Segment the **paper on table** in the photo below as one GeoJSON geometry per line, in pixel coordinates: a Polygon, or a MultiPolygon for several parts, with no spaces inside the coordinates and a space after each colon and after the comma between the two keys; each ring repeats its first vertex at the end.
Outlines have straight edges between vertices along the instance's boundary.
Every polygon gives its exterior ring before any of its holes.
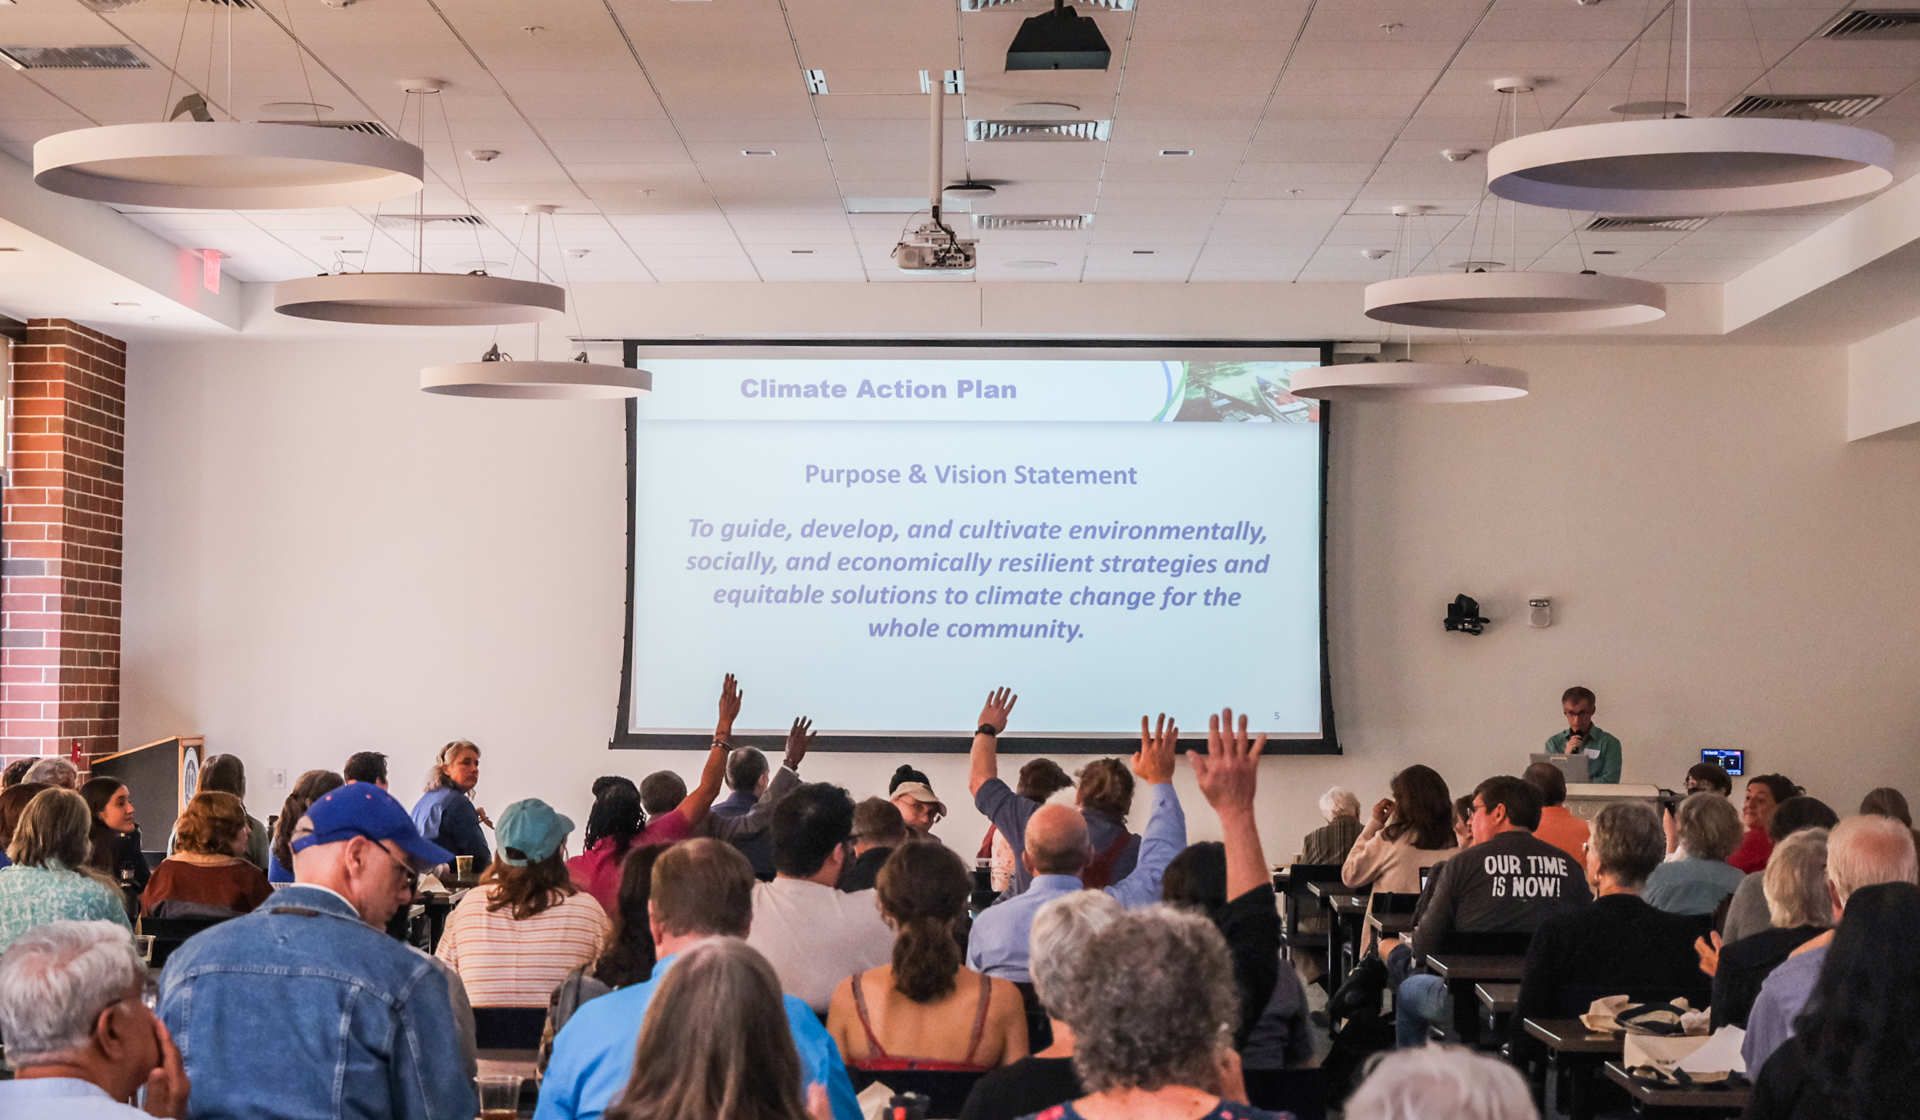
{"type": "Polygon", "coordinates": [[[1745,1030],[1733,1025],[1727,1025],[1718,1030],[1698,1049],[1678,1062],[1677,1068],[1691,1073],[1746,1072],[1741,1050],[1745,1030]]]}

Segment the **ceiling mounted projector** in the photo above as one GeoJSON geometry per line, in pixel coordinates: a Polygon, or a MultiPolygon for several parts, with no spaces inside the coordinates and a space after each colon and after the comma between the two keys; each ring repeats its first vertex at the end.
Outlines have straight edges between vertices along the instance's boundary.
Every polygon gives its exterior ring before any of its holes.
{"type": "MultiPolygon", "coordinates": [[[[929,117],[930,133],[928,209],[932,218],[914,233],[897,244],[892,254],[899,268],[905,271],[926,271],[962,274],[973,272],[977,264],[977,241],[959,239],[954,231],[943,219],[943,195],[949,188],[944,187],[943,153],[945,86],[935,82],[930,89],[929,117]]],[[[958,186],[962,188],[983,186],[969,181],[958,186]]],[[[993,194],[991,187],[983,187],[986,195],[993,194]]]]}
{"type": "Polygon", "coordinates": [[[1081,17],[1061,0],[1056,0],[1052,10],[1025,20],[1008,50],[1005,70],[1106,70],[1110,64],[1111,52],[1094,19],[1081,17]]]}

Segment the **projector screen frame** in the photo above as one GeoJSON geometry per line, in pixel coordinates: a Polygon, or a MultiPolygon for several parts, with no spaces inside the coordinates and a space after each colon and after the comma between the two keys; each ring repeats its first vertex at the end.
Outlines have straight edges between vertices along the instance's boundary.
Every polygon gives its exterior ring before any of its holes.
{"type": "MultiPolygon", "coordinates": [[[[1187,354],[1203,350],[1220,359],[1272,360],[1272,350],[1315,350],[1322,364],[1333,364],[1333,341],[1261,340],[807,339],[640,339],[584,340],[621,343],[625,367],[639,369],[641,349],[653,358],[881,358],[885,357],[1137,359],[1153,357],[1153,351],[1187,354]]],[[[638,487],[636,464],[638,411],[634,398],[625,401],[626,480],[625,593],[622,658],[615,728],[607,748],[618,750],[707,750],[711,743],[710,733],[631,732],[634,649],[635,542],[638,487]]],[[[1267,742],[1266,755],[1341,755],[1333,705],[1328,609],[1329,466],[1333,405],[1320,402],[1318,460],[1319,512],[1318,568],[1321,735],[1273,737],[1267,742]]],[[[971,731],[947,735],[819,734],[815,753],[962,754],[971,750],[971,731]]],[[[1138,749],[1138,735],[1024,735],[1011,729],[999,741],[1004,754],[1126,755],[1138,749]]],[[[734,737],[735,746],[755,746],[772,755],[785,749],[783,734],[741,734],[734,737]]],[[[1182,738],[1205,734],[1202,726],[1191,728],[1182,738]]]]}

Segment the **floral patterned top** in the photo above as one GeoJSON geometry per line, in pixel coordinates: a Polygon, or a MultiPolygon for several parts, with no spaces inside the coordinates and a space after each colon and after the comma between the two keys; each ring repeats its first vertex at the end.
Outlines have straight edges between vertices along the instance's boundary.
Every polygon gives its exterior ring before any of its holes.
{"type": "MultiPolygon", "coordinates": [[[[1272,1112],[1221,1099],[1216,1105],[1196,1120],[1294,1120],[1293,1114],[1284,1112],[1272,1112]]],[[[1074,1107],[1074,1102],[1067,1102],[1039,1112],[1021,1120],[1084,1120],[1074,1107]]]]}
{"type": "Polygon", "coordinates": [[[26,932],[40,925],[59,920],[107,920],[131,928],[121,891],[89,876],[51,862],[45,867],[32,867],[16,865],[0,868],[0,953],[26,932]]]}

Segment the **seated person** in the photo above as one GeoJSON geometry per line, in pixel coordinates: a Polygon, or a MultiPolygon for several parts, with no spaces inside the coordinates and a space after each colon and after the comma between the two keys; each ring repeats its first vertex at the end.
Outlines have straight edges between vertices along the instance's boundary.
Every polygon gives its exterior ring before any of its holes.
{"type": "MultiPolygon", "coordinates": [[[[1749,874],[1743,879],[1730,904],[1720,936],[1729,945],[1770,927],[1768,908],[1763,892],[1763,874],[1749,874]]],[[[1810,828],[1831,829],[1839,823],[1838,815],[1822,801],[1800,794],[1780,804],[1768,826],[1770,843],[1777,844],[1792,833],[1810,828]]]]}
{"type": "Polygon", "coordinates": [[[4,1035],[13,1079],[0,1082],[0,1116],[76,1120],[149,1120],[153,1117],[186,1118],[190,1086],[179,1054],[167,1029],[142,1000],[148,973],[126,929],[102,921],[59,921],[41,925],[22,936],[0,960],[0,1035],[4,1035]],[[145,1111],[124,1104],[143,1088],[146,1092],[145,1111]]]}
{"type": "Polygon", "coordinates": [[[4,850],[11,845],[16,828],[28,805],[39,792],[52,787],[43,784],[22,782],[15,784],[0,792],[0,869],[10,866],[12,862],[4,850]]]}
{"type": "Polygon", "coordinates": [[[1820,827],[1793,832],[1776,844],[1762,880],[1772,927],[1719,947],[1713,966],[1712,1007],[1714,1028],[1729,1024],[1745,1029],[1754,1002],[1767,976],[1798,948],[1832,926],[1832,907],[1827,888],[1826,872],[1828,831],[1820,827]]]}
{"type": "Polygon", "coordinates": [[[1513,1067],[1494,1057],[1451,1046],[1437,1046],[1389,1053],[1376,1063],[1344,1106],[1343,1120],[1539,1120],[1526,1082],[1513,1067]]]}
{"type": "MultiPolygon", "coordinates": [[[[1827,880],[1836,929],[1844,921],[1847,904],[1856,890],[1882,883],[1914,883],[1920,875],[1911,831],[1894,819],[1868,815],[1849,818],[1830,830],[1827,848],[1827,880]]],[[[1758,1079],[1772,1054],[1792,1036],[1824,964],[1834,935],[1832,929],[1802,944],[1766,978],[1750,1012],[1742,1052],[1749,1078],[1758,1079]]]]}
{"type": "Polygon", "coordinates": [[[454,856],[469,856],[474,874],[484,873],[491,859],[491,849],[480,827],[493,825],[485,811],[474,804],[472,798],[480,773],[480,748],[469,740],[455,740],[444,745],[437,754],[429,773],[425,792],[411,809],[411,817],[424,840],[450,852],[454,856]]]}
{"type": "MultiPolygon", "coordinates": [[[[21,814],[8,849],[12,864],[0,870],[0,954],[24,932],[45,923],[62,920],[106,920],[131,927],[123,894],[117,886],[86,865],[92,816],[83,797],[65,787],[41,788],[21,814]]],[[[39,783],[24,783],[16,789],[39,783]]]]}
{"type": "Polygon", "coordinates": [[[648,912],[653,864],[671,845],[651,845],[632,852],[622,864],[622,884],[615,911],[609,915],[613,926],[598,958],[569,972],[548,1000],[548,1016],[537,1061],[543,1071],[550,1056],[553,1038],[582,1003],[612,991],[649,980],[656,960],[648,912]]]}
{"type": "Polygon", "coordinates": [[[347,783],[342,775],[326,770],[311,770],[302,774],[285,801],[271,828],[267,876],[271,884],[293,883],[291,841],[294,828],[315,801],[347,783]]]}
{"type": "Polygon", "coordinates": [[[903,765],[896,769],[889,782],[889,799],[901,813],[906,826],[915,838],[926,839],[933,838],[930,829],[946,815],[946,808],[931,788],[930,780],[925,773],[909,765],[903,765]]]}
{"type": "Polygon", "coordinates": [[[468,891],[448,916],[435,955],[459,974],[473,1007],[546,1007],[553,991],[573,968],[596,958],[612,927],[600,903],[571,883],[564,860],[564,843],[574,823],[536,798],[509,804],[495,831],[501,847],[479,886],[468,891]]]}
{"type": "MultiPolygon", "coordinates": [[[[1057,763],[1050,759],[1036,758],[1021,766],[1015,786],[1019,796],[1038,805],[1045,804],[1056,792],[1074,787],[1073,781],[1057,763]]],[[[978,857],[989,861],[991,889],[997,894],[1009,892],[1017,873],[1019,851],[996,826],[990,825],[978,857]]]]}
{"type": "MultiPolygon", "coordinates": [[[[1075,800],[1085,819],[1092,854],[1080,871],[1084,886],[1098,889],[1119,882],[1132,873],[1138,858],[1140,839],[1125,828],[1134,793],[1134,778],[1117,759],[1098,759],[1081,769],[1075,800]]],[[[969,784],[976,808],[992,822],[1014,850],[1024,850],[1026,824],[1043,805],[1018,794],[998,776],[997,735],[1004,730],[1017,698],[1004,688],[991,692],[979,715],[979,723],[971,746],[969,784]]],[[[1011,889],[1016,896],[1030,888],[1034,875],[1022,864],[1016,864],[1011,889]]]]}
{"type": "Polygon", "coordinates": [[[1778,1049],[1758,1073],[1746,1120],[1801,1120],[1812,1117],[1851,1120],[1907,1120],[1914,1114],[1913,1077],[1920,1064],[1920,1036],[1911,1028],[1920,1014],[1920,958],[1911,952],[1888,952],[1889,946],[1907,943],[1920,923],[1920,889],[1907,882],[1864,887],[1851,897],[1794,1038],[1778,1049]]]}
{"type": "Polygon", "coordinates": [[[175,850],[154,872],[141,899],[143,915],[158,918],[202,917],[227,918],[251,912],[272,895],[273,889],[262,869],[245,858],[250,846],[250,821],[238,796],[222,792],[197,793],[181,814],[176,829],[175,850]]]}
{"type": "Polygon", "coordinates": [[[1431,877],[1430,894],[1419,912],[1410,942],[1386,938],[1377,947],[1393,975],[1403,977],[1396,994],[1396,1032],[1400,1048],[1424,1044],[1429,1024],[1448,1022],[1451,1006],[1446,983],[1432,974],[1414,972],[1430,954],[1442,952],[1457,934],[1530,934],[1556,914],[1593,900],[1584,875],[1564,851],[1531,836],[1542,808],[1539,790],[1518,778],[1503,775],[1484,780],[1475,790],[1471,822],[1473,846],[1445,862],[1431,877]]]}
{"type": "Polygon", "coordinates": [[[853,893],[875,889],[879,872],[894,849],[908,842],[909,832],[899,811],[891,802],[874,796],[856,804],[853,822],[853,858],[846,862],[836,886],[842,892],[853,893]]]}
{"type": "MultiPolygon", "coordinates": [[[[541,1085],[536,1120],[595,1120],[622,1094],[633,1074],[638,1041],[655,993],[681,953],[712,937],[743,937],[751,931],[756,880],[750,862],[731,844],[708,838],[696,838],[674,845],[659,855],[654,867],[650,900],[650,927],[658,958],[652,978],[582,1003],[555,1037],[551,1060],[541,1085]]],[[[812,1085],[826,1085],[835,1120],[862,1120],[841,1055],[815,1013],[796,997],[785,995],[781,1000],[800,1062],[802,1100],[812,1085]]]]}
{"type": "Polygon", "coordinates": [[[887,964],[894,956],[894,935],[881,917],[872,892],[844,893],[835,888],[845,860],[845,841],[851,836],[854,807],[850,795],[837,785],[802,784],[775,805],[771,819],[777,877],[771,883],[758,883],[753,889],[753,927],[746,939],[773,965],[784,990],[823,1015],[830,1007],[835,989],[850,975],[887,964]]]}
{"type": "Polygon", "coordinates": [[[1664,833],[1656,810],[1645,802],[1621,801],[1608,804],[1594,819],[1584,869],[1595,900],[1548,917],[1534,933],[1526,959],[1514,1020],[1583,1014],[1595,999],[1623,993],[1638,1001],[1685,997],[1695,1009],[1706,1006],[1711,989],[1692,949],[1698,926],[1685,918],[1653,908],[1640,895],[1649,874],[1664,863],[1664,833]]]}
{"type": "Polygon", "coordinates": [[[1589,826],[1565,807],[1566,793],[1565,776],[1559,768],[1550,763],[1538,762],[1529,765],[1521,777],[1541,791],[1543,805],[1540,825],[1533,831],[1536,837],[1565,851],[1576,860],[1584,860],[1586,844],[1590,835],[1589,826]]]}
{"type": "MultiPolygon", "coordinates": [[[[208,756],[200,771],[197,792],[226,792],[244,802],[247,794],[247,784],[243,761],[236,755],[230,753],[208,756]]],[[[265,823],[247,814],[248,834],[247,847],[244,857],[265,873],[268,868],[270,832],[265,823]]],[[[174,846],[170,840],[168,854],[173,854],[174,846]]]]}
{"type": "Polygon", "coordinates": [[[103,776],[89,779],[78,790],[95,816],[89,838],[91,847],[90,866],[119,884],[127,895],[130,908],[137,908],[139,897],[150,880],[151,873],[142,851],[142,842],[130,791],[124,782],[116,778],[103,776]]]}
{"type": "Polygon", "coordinates": [[[1246,1092],[1230,1042],[1239,1004],[1226,945],[1212,921],[1165,905],[1125,913],[1088,939],[1085,951],[1090,959],[1124,965],[1077,970],[1058,1003],[1075,1041],[1074,1065],[1087,1094],[1041,1113],[1050,1120],[1086,1120],[1110,1117],[1204,1117],[1208,1120],[1277,1120],[1277,1115],[1239,1103],[1246,1092]]]}
{"type": "Polygon", "coordinates": [[[1040,908],[1032,925],[1030,961],[1034,987],[1050,1018],[1052,1041],[1045,1049],[987,1074],[972,1088],[959,1120],[1015,1120],[1080,1096],[1085,1092],[1073,1067],[1074,1035],[1061,1017],[1065,993],[1080,971],[1093,966],[1084,952],[1086,941],[1124,912],[1107,893],[1087,890],[1059,896],[1040,908]]]}
{"type": "Polygon", "coordinates": [[[1343,787],[1335,786],[1323,793],[1317,806],[1327,824],[1305,835],[1298,863],[1322,865],[1343,864],[1361,831],[1360,806],[1357,797],[1343,787]]]}
{"type": "Polygon", "coordinates": [[[1777,774],[1765,774],[1749,779],[1742,811],[1742,819],[1746,832],[1740,845],[1726,861],[1747,874],[1763,871],[1773,843],[1769,830],[1772,817],[1780,804],[1804,791],[1785,777],[1777,774]]]}
{"type": "Polygon", "coordinates": [[[1648,878],[1642,896],[1648,904],[1666,912],[1684,915],[1712,915],[1746,876],[1725,860],[1741,842],[1741,828],[1738,814],[1727,799],[1711,792],[1692,794],[1680,804],[1676,820],[1684,858],[1664,861],[1648,878]]]}
{"type": "Polygon", "coordinates": [[[834,992],[826,1027],[849,1065],[859,1071],[918,1070],[984,1072],[1023,1057],[1028,1053],[1024,1005],[1019,990],[1007,980],[994,980],[964,967],[955,927],[965,916],[973,882],[961,858],[937,842],[913,841],[895,850],[880,874],[876,890],[881,914],[895,932],[891,963],[843,979],[834,992]]]}
{"type": "MultiPolygon", "coordinates": [[[[1351,849],[1342,867],[1342,883],[1351,888],[1370,887],[1373,893],[1419,894],[1422,890],[1421,873],[1447,860],[1458,841],[1451,827],[1451,794],[1443,778],[1431,768],[1417,763],[1396,773],[1390,781],[1390,797],[1376,803],[1366,826],[1351,849]]],[[[1364,946],[1371,946],[1375,940],[1371,926],[1367,925],[1364,946]]],[[[1369,916],[1375,902],[1368,897],[1369,916]]]]}
{"type": "MultiPolygon", "coordinates": [[[[989,908],[976,917],[969,939],[966,963],[974,970],[1021,984],[1029,983],[1029,942],[1033,919],[1039,908],[1054,897],[1086,888],[1079,875],[1094,854],[1084,814],[1064,805],[1052,804],[1040,807],[1026,822],[1022,861],[1034,877],[1029,890],[989,908]]],[[[1133,760],[1134,773],[1148,786],[1152,809],[1144,834],[1139,861],[1132,875],[1104,890],[1128,910],[1160,901],[1162,876],[1168,864],[1186,845],[1185,819],[1171,783],[1178,729],[1169,721],[1148,732],[1143,718],[1142,749],[1133,760]]],[[[1030,1007],[1030,1037],[1037,1033],[1030,1007]]]]}
{"type": "MultiPolygon", "coordinates": [[[[725,772],[728,796],[715,802],[709,811],[709,822],[745,817],[763,800],[774,774],[764,753],[751,745],[733,748],[727,757],[725,772]]],[[[753,865],[758,878],[766,882],[775,876],[770,838],[762,828],[755,834],[735,842],[753,865]]]]}

